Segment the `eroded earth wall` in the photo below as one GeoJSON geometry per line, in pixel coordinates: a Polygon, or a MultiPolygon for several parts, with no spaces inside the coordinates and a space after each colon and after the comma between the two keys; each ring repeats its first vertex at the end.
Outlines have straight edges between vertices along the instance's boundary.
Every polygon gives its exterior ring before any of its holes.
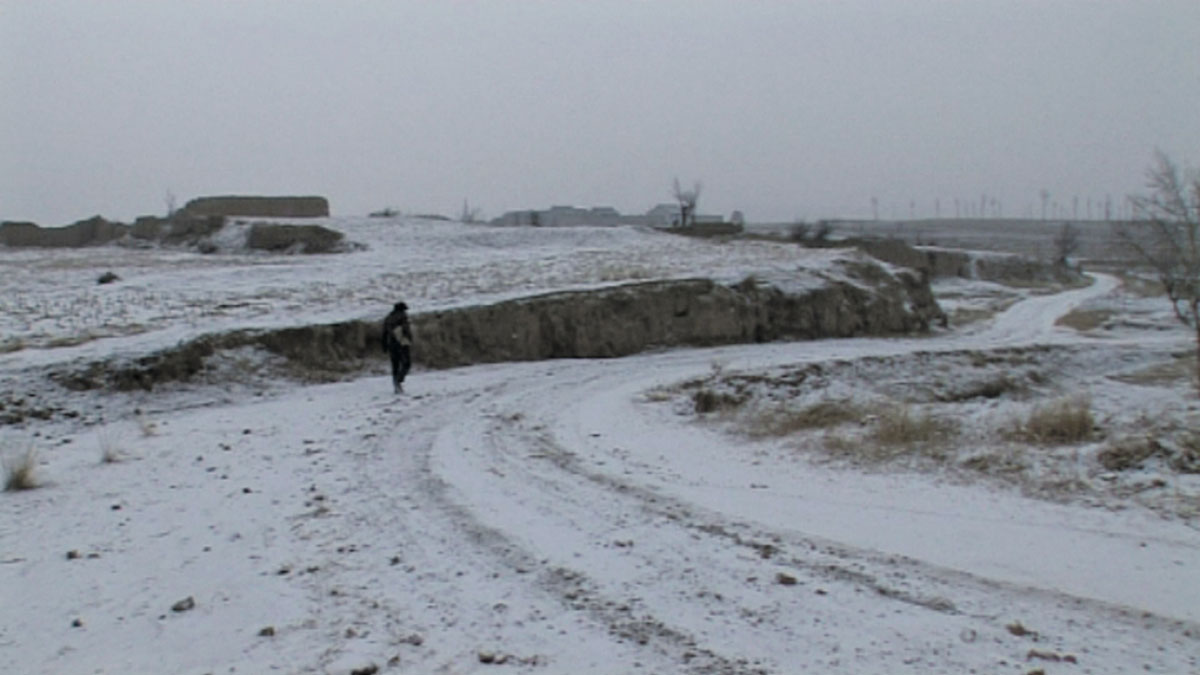
{"type": "Polygon", "coordinates": [[[190,214],[200,216],[253,217],[303,218],[329,217],[329,203],[324,197],[316,196],[210,196],[191,200],[184,206],[184,211],[190,214]]]}
{"type": "MultiPolygon", "coordinates": [[[[602,358],[623,356],[655,348],[924,332],[945,318],[925,282],[915,273],[892,274],[873,262],[854,262],[847,270],[849,277],[797,292],[786,292],[776,286],[751,279],[730,286],[703,279],[644,282],[588,291],[559,292],[485,305],[412,315],[415,363],[434,369],[480,363],[565,358],[602,358]]],[[[100,362],[50,375],[69,389],[150,389],[163,382],[188,380],[205,374],[210,359],[219,352],[245,348],[262,349],[286,363],[286,376],[317,380],[338,379],[381,368],[380,324],[375,321],[352,321],[274,330],[243,330],[204,336],[163,351],[122,363],[100,362]]]]}

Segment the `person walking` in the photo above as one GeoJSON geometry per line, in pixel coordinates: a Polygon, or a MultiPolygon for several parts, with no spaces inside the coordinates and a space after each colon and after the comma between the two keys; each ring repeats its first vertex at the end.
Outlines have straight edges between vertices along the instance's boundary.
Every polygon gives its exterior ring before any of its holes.
{"type": "Polygon", "coordinates": [[[403,393],[403,383],[411,367],[411,356],[412,334],[407,312],[408,306],[403,302],[397,302],[384,321],[381,339],[382,349],[389,354],[392,368],[392,376],[395,393],[403,393]]]}

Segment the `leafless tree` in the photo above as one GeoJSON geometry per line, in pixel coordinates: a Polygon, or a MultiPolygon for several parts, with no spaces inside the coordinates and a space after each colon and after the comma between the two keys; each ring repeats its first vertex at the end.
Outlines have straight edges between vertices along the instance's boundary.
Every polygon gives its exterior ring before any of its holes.
{"type": "Polygon", "coordinates": [[[1064,222],[1061,227],[1053,242],[1055,247],[1055,262],[1060,265],[1067,265],[1069,258],[1079,250],[1081,243],[1079,229],[1069,222],[1064,222]]]}
{"type": "Polygon", "coordinates": [[[1122,246],[1151,268],[1164,288],[1178,319],[1195,331],[1197,356],[1197,386],[1200,387],[1200,175],[1185,177],[1167,155],[1159,151],[1152,166],[1147,172],[1148,194],[1130,196],[1134,221],[1118,225],[1116,235],[1122,246]]]}
{"type": "Polygon", "coordinates": [[[481,216],[480,208],[470,206],[468,200],[464,199],[459,220],[464,223],[475,223],[479,221],[481,216]]]}
{"type": "Polygon", "coordinates": [[[702,188],[701,182],[697,181],[694,183],[692,189],[688,190],[683,189],[677,176],[673,182],[672,194],[675,199],[679,203],[681,215],[680,225],[687,227],[695,224],[695,210],[702,188]]]}
{"type": "Polygon", "coordinates": [[[834,231],[833,225],[828,220],[820,220],[814,226],[798,218],[789,229],[789,239],[798,244],[805,247],[820,246],[826,243],[834,231]]]}
{"type": "Polygon", "coordinates": [[[803,245],[808,242],[812,228],[810,224],[800,219],[796,219],[789,229],[789,239],[798,244],[803,245]]]}

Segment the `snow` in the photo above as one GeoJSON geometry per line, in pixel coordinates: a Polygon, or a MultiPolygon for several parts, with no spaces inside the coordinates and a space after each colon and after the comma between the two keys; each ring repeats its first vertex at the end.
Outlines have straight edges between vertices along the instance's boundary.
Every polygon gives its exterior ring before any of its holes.
{"type": "MultiPolygon", "coordinates": [[[[919,471],[873,471],[800,459],[784,442],[734,436],[685,416],[646,395],[715,371],[758,373],[795,364],[1032,344],[1144,344],[1185,351],[1188,335],[1179,328],[1087,338],[1053,323],[1067,310],[1112,298],[1117,280],[1102,275],[1088,288],[1046,295],[1016,294],[1016,304],[988,320],[921,338],[834,340],[650,353],[624,359],[503,364],[414,373],[401,397],[380,377],[316,386],[240,387],[217,382],[129,396],[79,394],[105,423],[62,420],[0,427],[4,450],[36,448],[42,488],[0,495],[0,673],[349,673],[373,663],[383,672],[757,673],[1169,672],[1200,671],[1200,538],[1194,518],[1127,504],[1040,500],[991,483],[966,483],[919,471]],[[176,613],[171,605],[190,596],[195,609],[176,613]]],[[[711,275],[726,279],[833,273],[838,254],[764,242],[710,243],[627,228],[497,229],[456,224],[362,219],[330,223],[370,248],[346,256],[275,257],[229,252],[208,256],[165,250],[3,251],[3,330],[30,345],[0,357],[0,370],[34,395],[53,384],[25,378],[26,368],[125,350],[133,353],[212,329],[381,316],[398,296],[420,311],[626,280],[711,275]],[[96,288],[95,276],[112,267],[124,281],[96,288]],[[53,347],[99,329],[116,336],[53,347]]],[[[1099,401],[1118,392],[1095,385],[1099,401]]]]}

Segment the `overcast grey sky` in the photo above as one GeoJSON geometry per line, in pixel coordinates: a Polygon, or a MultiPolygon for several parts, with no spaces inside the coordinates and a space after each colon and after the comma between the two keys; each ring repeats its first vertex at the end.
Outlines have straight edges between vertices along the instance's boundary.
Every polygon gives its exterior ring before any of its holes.
{"type": "Polygon", "coordinates": [[[931,0],[813,1],[685,0],[619,1],[279,0],[0,0],[0,218],[62,224],[98,213],[120,219],[164,211],[168,190],[182,201],[203,194],[322,194],[337,215],[355,215],[391,205],[404,211],[456,213],[465,197],[492,217],[506,210],[555,204],[610,205],[634,213],[670,199],[671,178],[703,182],[700,211],[726,214],[740,208],[751,221],[870,215],[876,197],[883,217],[917,215],[954,215],[954,199],[977,204],[986,193],[1009,215],[1040,214],[1040,189],[1064,205],[1137,191],[1156,146],[1183,164],[1200,164],[1200,1],[931,0]]]}

